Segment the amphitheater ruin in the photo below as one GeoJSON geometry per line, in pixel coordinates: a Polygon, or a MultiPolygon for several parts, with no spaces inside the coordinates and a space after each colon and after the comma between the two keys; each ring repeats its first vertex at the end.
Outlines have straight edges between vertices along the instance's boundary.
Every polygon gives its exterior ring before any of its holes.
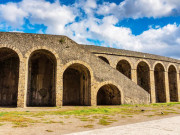
{"type": "Polygon", "coordinates": [[[42,107],[47,106],[85,106],[108,105],[135,104],[164,103],[162,102],[180,102],[180,61],[175,59],[149,54],[131,51],[110,48],[87,45],[80,45],[65,36],[53,35],[34,34],[18,33],[0,32],[0,106],[11,107],[34,107],[38,106],[42,107]]]}

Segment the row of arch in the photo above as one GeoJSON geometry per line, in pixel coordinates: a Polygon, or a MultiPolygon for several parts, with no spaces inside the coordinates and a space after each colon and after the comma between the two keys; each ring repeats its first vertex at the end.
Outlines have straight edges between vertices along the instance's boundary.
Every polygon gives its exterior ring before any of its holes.
{"type": "MultiPolygon", "coordinates": [[[[39,49],[31,53],[28,62],[28,76],[26,102],[26,106],[56,106],[56,96],[57,62],[56,58],[53,53],[47,50],[39,49]]],[[[87,106],[91,105],[91,75],[89,69],[85,66],[81,64],[76,63],[71,65],[64,71],[63,76],[63,105],[70,105],[87,106]]],[[[18,91],[20,66],[20,60],[18,54],[14,50],[7,48],[1,48],[0,51],[0,106],[17,106],[18,91]]],[[[99,88],[97,95],[97,105],[117,105],[121,104],[121,93],[119,89],[115,85],[111,84],[106,84],[99,88]]]]}
{"type": "MultiPolygon", "coordinates": [[[[155,90],[156,102],[167,102],[166,99],[166,88],[167,86],[165,84],[165,69],[162,63],[157,63],[154,68],[154,74],[155,90]]],[[[150,75],[150,68],[148,64],[144,61],[140,61],[137,65],[136,71],[137,77],[137,84],[147,91],[150,95],[151,94],[150,75]]],[[[170,102],[178,102],[178,89],[177,84],[177,73],[176,69],[174,65],[170,65],[168,69],[168,78],[169,88],[170,98],[170,102]]],[[[132,72],[131,74],[132,69],[131,65],[128,61],[123,59],[118,62],[116,66],[116,69],[130,79],[132,79],[131,77],[132,72]]],[[[105,57],[101,56],[98,57],[101,59],[108,64],[109,64],[109,62],[105,57]]]]}

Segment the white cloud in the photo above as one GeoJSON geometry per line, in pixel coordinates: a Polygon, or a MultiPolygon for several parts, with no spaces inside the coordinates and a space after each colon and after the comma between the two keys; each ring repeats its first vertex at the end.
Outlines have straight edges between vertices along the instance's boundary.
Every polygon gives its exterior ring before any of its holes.
{"type": "Polygon", "coordinates": [[[6,5],[1,4],[0,7],[0,22],[5,21],[7,25],[9,25],[13,27],[21,27],[24,23],[24,18],[27,17],[27,13],[24,11],[19,7],[18,6],[17,4],[13,3],[9,3],[6,5]]]}
{"type": "Polygon", "coordinates": [[[69,7],[64,5],[60,5],[60,4],[58,1],[54,3],[50,3],[44,0],[23,0],[22,2],[16,3],[9,3],[5,5],[1,4],[0,7],[0,19],[3,21],[0,21],[1,23],[4,21],[5,21],[7,26],[15,27],[16,28],[21,26],[24,24],[24,20],[25,18],[29,19],[30,23],[33,24],[45,24],[43,25],[47,26],[47,33],[62,34],[66,33],[65,32],[65,25],[73,21],[74,21],[75,15],[73,14],[73,10],[69,7]]]}
{"type": "MultiPolygon", "coordinates": [[[[119,19],[131,17],[131,18],[152,17],[159,17],[166,16],[174,14],[179,14],[179,7],[180,3],[176,0],[126,0],[118,5],[114,3],[105,3],[102,5],[97,5],[96,0],[86,0],[80,1],[72,5],[68,6],[62,5],[57,1],[54,3],[50,3],[44,0],[24,0],[18,3],[9,3],[0,5],[0,28],[5,26],[4,21],[8,26],[15,27],[19,30],[19,27],[24,24],[24,18],[28,19],[31,24],[44,24],[47,28],[46,33],[51,34],[60,34],[67,35],[78,43],[91,44],[87,39],[96,40],[101,42],[103,46],[106,46],[124,49],[146,52],[168,56],[176,57],[180,57],[178,50],[180,50],[180,26],[176,24],[164,26],[162,29],[160,26],[155,26],[155,29],[150,25],[149,30],[145,31],[140,35],[137,36],[133,35],[131,29],[123,27],[117,27],[116,25],[119,19]],[[103,19],[96,18],[94,14],[97,13],[105,15],[103,19]],[[82,12],[78,9],[80,8],[85,12],[86,16],[84,17],[82,12]],[[76,22],[75,20],[76,16],[80,18],[80,21],[76,22]],[[99,10],[97,10],[99,6],[99,10]]],[[[40,30],[38,31],[41,33],[44,31],[40,30]]]]}
{"type": "Polygon", "coordinates": [[[180,51],[180,26],[176,24],[168,25],[161,28],[158,27],[155,29],[152,28],[148,30],[137,36],[133,35],[131,29],[123,27],[117,27],[113,24],[116,24],[117,20],[118,19],[112,16],[108,16],[101,20],[91,18],[84,20],[79,23],[74,23],[68,27],[67,31],[72,32],[72,31],[77,35],[75,36],[71,35],[73,34],[67,33],[71,38],[80,43],[92,44],[86,40],[86,38],[91,39],[97,41],[95,40],[103,41],[103,46],[125,49],[144,52],[161,55],[173,57],[179,57],[180,59],[179,49],[180,51]],[[88,27],[89,31],[85,31],[88,27]]]}
{"type": "Polygon", "coordinates": [[[29,21],[33,24],[45,24],[43,25],[47,26],[47,33],[60,34],[65,34],[65,25],[73,21],[74,21],[75,15],[73,14],[73,10],[69,7],[64,5],[60,5],[60,2],[50,3],[43,0],[38,0],[40,1],[34,0],[23,0],[22,4],[21,2],[20,4],[21,8],[29,14],[29,21]]]}
{"type": "Polygon", "coordinates": [[[125,0],[118,5],[114,3],[109,3],[107,2],[102,5],[99,5],[99,8],[98,13],[104,15],[112,14],[119,18],[120,19],[127,18],[131,18],[135,19],[145,17],[152,17],[156,18],[161,17],[173,15],[180,15],[180,4],[179,0],[125,0]]]}

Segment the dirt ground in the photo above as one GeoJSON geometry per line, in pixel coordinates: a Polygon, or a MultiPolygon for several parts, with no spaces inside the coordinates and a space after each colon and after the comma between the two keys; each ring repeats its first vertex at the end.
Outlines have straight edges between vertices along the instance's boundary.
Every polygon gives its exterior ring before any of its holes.
{"type": "Polygon", "coordinates": [[[22,134],[29,135],[47,135],[49,134],[54,135],[65,134],[95,129],[123,125],[140,122],[147,121],[180,115],[180,103],[170,103],[168,104],[163,104],[141,105],[135,105],[113,106],[89,107],[73,107],[51,108],[0,108],[0,135],[18,135],[22,134]]]}

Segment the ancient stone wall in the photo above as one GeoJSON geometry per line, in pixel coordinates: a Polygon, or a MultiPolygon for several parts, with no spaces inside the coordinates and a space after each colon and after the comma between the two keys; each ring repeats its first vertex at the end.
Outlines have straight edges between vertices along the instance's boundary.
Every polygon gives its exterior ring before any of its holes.
{"type": "Polygon", "coordinates": [[[177,70],[179,66],[179,61],[173,59],[162,57],[157,57],[153,55],[134,52],[126,51],[115,49],[109,50],[108,48],[104,48],[106,52],[96,49],[99,47],[86,46],[80,45],[65,36],[48,35],[17,33],[8,33],[0,32],[0,55],[8,54],[5,59],[1,59],[1,68],[5,72],[0,74],[0,89],[1,99],[0,97],[1,106],[7,106],[4,102],[8,101],[10,106],[26,107],[27,106],[43,106],[80,105],[86,106],[95,105],[108,105],[131,104],[147,104],[151,102],[164,102],[175,101],[179,101],[179,71],[177,70]],[[7,65],[10,65],[9,56],[12,60],[11,55],[4,50],[10,49],[15,53],[19,61],[13,60],[15,63],[13,67],[3,68],[7,65]],[[164,75],[155,76],[155,65],[161,63],[164,69],[162,71],[164,75]],[[176,75],[176,79],[170,81],[170,70],[168,74],[168,70],[171,65],[175,66],[172,76],[176,75]],[[4,89],[11,91],[13,96],[10,98],[5,98],[7,94],[3,93],[4,89]],[[165,89],[165,93],[163,97],[159,94],[159,97],[156,95],[161,87],[165,89]],[[159,76],[161,77],[166,87],[159,86],[158,80],[159,76]],[[1,81],[5,78],[5,80],[11,80],[6,85],[7,81],[1,81]],[[175,92],[170,90],[175,87],[177,88],[175,92]],[[165,96],[166,101],[162,98],[165,96]],[[141,71],[145,71],[143,75],[141,71]],[[177,81],[175,85],[174,81],[177,81]]]}
{"type": "Polygon", "coordinates": [[[101,47],[89,45],[81,45],[81,47],[85,49],[99,57],[103,57],[107,59],[109,61],[110,65],[111,66],[117,69],[117,65],[120,69],[118,70],[124,74],[125,72],[129,72],[129,68],[124,68],[119,66],[120,61],[125,61],[130,65],[131,69],[131,80],[133,81],[140,86],[150,94],[152,103],[159,102],[176,102],[180,101],[180,80],[179,76],[180,72],[179,73],[180,67],[180,61],[178,60],[166,57],[155,55],[144,53],[136,52],[125,50],[115,49],[111,48],[101,47]],[[123,70],[126,69],[126,71],[123,70]]]}

